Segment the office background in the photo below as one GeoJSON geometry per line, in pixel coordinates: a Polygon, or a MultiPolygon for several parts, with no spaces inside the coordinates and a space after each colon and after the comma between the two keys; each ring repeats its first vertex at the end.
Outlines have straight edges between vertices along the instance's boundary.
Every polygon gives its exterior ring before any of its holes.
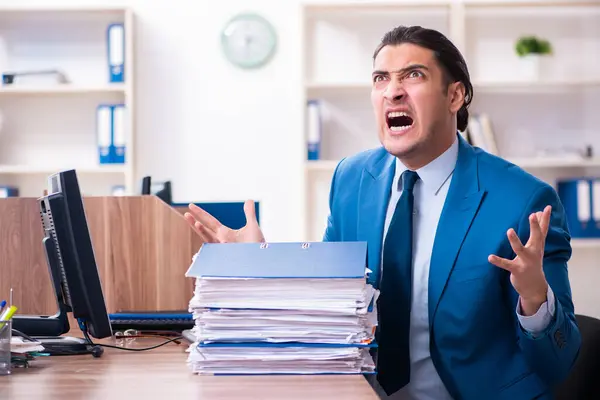
{"type": "MultiPolygon", "coordinates": [[[[420,24],[442,30],[457,44],[466,57],[475,85],[471,141],[512,160],[549,183],[582,176],[600,176],[599,140],[600,112],[600,4],[596,1],[379,1],[248,1],[200,2],[177,0],[168,2],[75,0],[15,1],[0,0],[0,70],[63,67],[74,83],[66,89],[57,90],[44,87],[0,89],[0,185],[19,188],[21,196],[38,196],[45,184],[45,177],[57,169],[70,166],[79,169],[84,193],[107,196],[119,184],[133,195],[142,176],[172,181],[174,202],[242,201],[248,198],[260,201],[261,226],[269,241],[319,240],[326,222],[329,185],[334,166],[341,157],[378,145],[369,98],[371,52],[384,32],[399,24],[420,24]],[[275,54],[262,68],[247,70],[239,68],[225,59],[220,38],[228,20],[243,12],[259,14],[272,24],[278,41],[275,54]],[[127,105],[126,163],[99,165],[96,138],[96,106],[103,103],[127,105]],[[107,25],[116,20],[126,24],[125,83],[108,84],[105,55],[107,25]],[[518,57],[515,47],[517,39],[532,33],[550,41],[554,53],[548,57],[518,57]],[[316,136],[320,145],[317,160],[307,160],[307,138],[316,136]],[[317,100],[316,108],[306,108],[307,100],[317,100]]],[[[577,313],[600,316],[597,262],[600,240],[593,236],[574,239],[570,274],[577,313]]]]}

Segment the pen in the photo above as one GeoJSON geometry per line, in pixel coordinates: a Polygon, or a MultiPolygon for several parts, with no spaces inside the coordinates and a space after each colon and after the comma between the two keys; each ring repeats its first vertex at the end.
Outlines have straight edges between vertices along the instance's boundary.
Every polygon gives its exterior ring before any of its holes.
{"type": "Polygon", "coordinates": [[[0,302],[0,314],[2,314],[3,313],[7,303],[6,300],[2,300],[2,302],[0,302]]]}
{"type": "Polygon", "coordinates": [[[6,311],[4,311],[0,317],[0,333],[3,331],[7,324],[3,323],[11,320],[17,309],[18,308],[14,306],[10,306],[6,311]]]}

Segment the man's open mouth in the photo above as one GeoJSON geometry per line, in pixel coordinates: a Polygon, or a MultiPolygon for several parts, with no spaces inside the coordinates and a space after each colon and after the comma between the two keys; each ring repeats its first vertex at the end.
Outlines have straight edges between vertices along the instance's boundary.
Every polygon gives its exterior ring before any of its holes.
{"type": "Polygon", "coordinates": [[[413,125],[413,118],[405,112],[388,112],[386,116],[387,123],[390,130],[398,132],[405,130],[409,128],[413,125]]]}

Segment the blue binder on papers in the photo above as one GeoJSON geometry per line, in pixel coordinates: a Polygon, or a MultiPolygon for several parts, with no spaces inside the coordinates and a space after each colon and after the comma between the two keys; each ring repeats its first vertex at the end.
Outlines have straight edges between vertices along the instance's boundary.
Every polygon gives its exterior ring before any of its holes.
{"type": "Polygon", "coordinates": [[[116,104],[111,107],[112,115],[112,131],[111,154],[111,162],[114,163],[121,164],[125,163],[126,145],[126,124],[125,120],[126,114],[126,109],[124,104],[116,104]]]}
{"type": "Polygon", "coordinates": [[[114,83],[122,83],[125,79],[124,75],[125,59],[125,33],[124,24],[120,23],[113,23],[108,26],[107,31],[107,57],[109,76],[109,82],[114,83]]]}
{"type": "Polygon", "coordinates": [[[244,278],[332,278],[365,279],[367,258],[367,242],[312,242],[304,243],[282,242],[280,243],[205,243],[200,250],[186,273],[186,277],[218,277],[225,278],[229,277],[244,278]]]}
{"type": "Polygon", "coordinates": [[[97,107],[96,118],[96,132],[99,160],[99,164],[108,164],[112,162],[111,152],[112,142],[112,106],[110,105],[102,104],[97,107]]]}

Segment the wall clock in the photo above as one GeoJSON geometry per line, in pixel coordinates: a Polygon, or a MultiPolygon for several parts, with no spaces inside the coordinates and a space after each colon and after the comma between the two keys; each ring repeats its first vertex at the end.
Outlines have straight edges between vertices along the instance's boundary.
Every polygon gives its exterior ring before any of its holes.
{"type": "Polygon", "coordinates": [[[239,67],[248,69],[260,67],[268,62],[275,52],[277,44],[277,39],[275,30],[268,20],[258,15],[250,13],[244,13],[236,16],[227,22],[221,34],[221,43],[224,53],[228,60],[239,67]]]}

